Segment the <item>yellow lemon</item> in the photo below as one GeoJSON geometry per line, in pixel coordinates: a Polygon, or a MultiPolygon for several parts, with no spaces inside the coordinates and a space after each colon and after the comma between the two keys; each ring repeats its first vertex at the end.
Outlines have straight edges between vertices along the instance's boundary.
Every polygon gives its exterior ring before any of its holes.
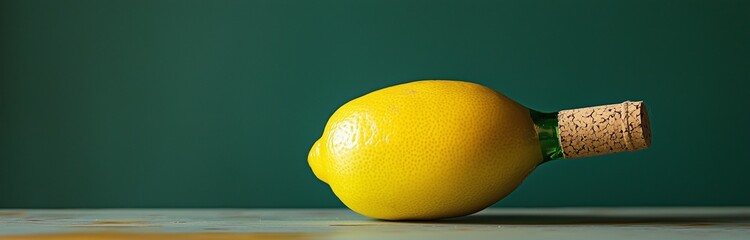
{"type": "Polygon", "coordinates": [[[390,220],[412,220],[445,218],[472,214],[493,204],[514,190],[522,181],[543,160],[536,131],[528,109],[495,91],[474,83],[445,80],[424,80],[389,87],[364,95],[341,106],[331,117],[326,125],[322,136],[313,146],[308,157],[308,163],[317,177],[328,184],[339,199],[352,210],[368,217],[390,220]]]}

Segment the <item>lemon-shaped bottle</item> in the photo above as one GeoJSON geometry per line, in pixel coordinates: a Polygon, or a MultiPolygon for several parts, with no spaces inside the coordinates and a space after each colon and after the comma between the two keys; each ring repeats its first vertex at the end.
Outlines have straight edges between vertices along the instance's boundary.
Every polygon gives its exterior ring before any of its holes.
{"type": "Polygon", "coordinates": [[[645,107],[641,101],[561,111],[556,113],[542,113],[531,110],[489,88],[469,82],[446,80],[422,80],[384,88],[354,99],[340,107],[330,118],[320,139],[315,142],[308,156],[308,163],[317,177],[328,184],[339,199],[353,211],[373,218],[391,220],[424,220],[463,216],[482,210],[509,194],[540,164],[553,159],[581,157],[647,148],[650,144],[650,131],[645,107]]]}

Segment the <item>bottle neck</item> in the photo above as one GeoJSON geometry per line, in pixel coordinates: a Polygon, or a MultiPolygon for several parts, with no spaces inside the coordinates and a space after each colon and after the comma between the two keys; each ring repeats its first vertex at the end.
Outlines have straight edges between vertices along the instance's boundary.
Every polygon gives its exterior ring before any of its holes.
{"type": "Polygon", "coordinates": [[[646,107],[642,101],[635,102],[627,101],[622,103],[573,109],[550,113],[544,113],[531,110],[530,114],[533,120],[540,144],[543,157],[542,163],[557,159],[568,159],[586,157],[620,152],[635,151],[647,148],[651,145],[650,123],[646,107]]]}
{"type": "Polygon", "coordinates": [[[562,159],[564,156],[559,137],[558,112],[548,113],[544,113],[531,110],[531,116],[533,120],[540,144],[543,158],[542,163],[557,159],[562,159]]]}

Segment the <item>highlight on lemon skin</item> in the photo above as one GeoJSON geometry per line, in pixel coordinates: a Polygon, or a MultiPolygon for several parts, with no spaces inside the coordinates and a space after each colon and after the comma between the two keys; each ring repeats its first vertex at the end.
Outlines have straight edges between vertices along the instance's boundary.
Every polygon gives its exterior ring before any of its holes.
{"type": "Polygon", "coordinates": [[[339,199],[353,211],[374,218],[392,220],[423,220],[463,216],[482,210],[509,194],[542,160],[538,138],[528,109],[489,88],[469,82],[442,80],[424,80],[394,86],[375,91],[344,104],[329,119],[321,137],[312,147],[308,156],[308,163],[317,177],[328,184],[339,199]]]}

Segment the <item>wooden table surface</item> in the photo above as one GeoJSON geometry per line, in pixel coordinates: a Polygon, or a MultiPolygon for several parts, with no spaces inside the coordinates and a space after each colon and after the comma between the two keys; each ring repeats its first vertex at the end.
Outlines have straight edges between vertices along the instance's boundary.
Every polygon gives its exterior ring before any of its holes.
{"type": "Polygon", "coordinates": [[[750,239],[750,207],[733,207],[729,208],[583,208],[489,209],[468,217],[428,222],[393,222],[372,220],[344,209],[141,209],[61,210],[0,210],[0,239],[264,239],[457,239],[462,240],[485,239],[536,239],[575,240],[590,239],[605,240],[628,239],[750,239]]]}

